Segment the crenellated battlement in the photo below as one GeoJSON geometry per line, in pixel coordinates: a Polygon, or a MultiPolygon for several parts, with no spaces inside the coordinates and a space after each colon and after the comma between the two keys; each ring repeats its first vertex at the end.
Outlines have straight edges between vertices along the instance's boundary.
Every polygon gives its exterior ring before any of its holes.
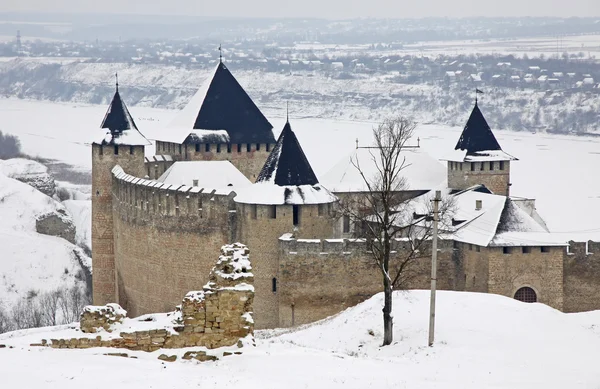
{"type": "MultiPolygon", "coordinates": [[[[365,239],[297,239],[291,238],[286,234],[279,238],[279,244],[282,255],[303,255],[307,254],[330,255],[346,255],[350,256],[363,255],[369,252],[368,245],[365,239]]],[[[399,238],[392,240],[392,255],[410,248],[410,241],[399,238]]],[[[438,250],[445,251],[452,250],[453,246],[452,241],[446,240],[438,240],[438,250]]],[[[429,250],[430,246],[427,241],[424,245],[423,250],[429,250]]]]}
{"type": "Polygon", "coordinates": [[[117,165],[112,169],[113,179],[113,206],[120,218],[131,223],[144,225],[150,223],[155,224],[158,229],[171,229],[197,231],[200,226],[223,227],[229,229],[229,220],[235,208],[234,198],[236,194],[230,190],[220,190],[182,185],[172,185],[133,176],[124,172],[122,168],[117,165]],[[162,219],[160,223],[153,223],[158,218],[162,219]]]}
{"type": "Polygon", "coordinates": [[[600,242],[591,241],[591,240],[589,241],[578,242],[576,241],[569,241],[568,244],[569,244],[567,253],[570,255],[581,256],[585,256],[592,255],[595,253],[600,253],[600,242]]]}

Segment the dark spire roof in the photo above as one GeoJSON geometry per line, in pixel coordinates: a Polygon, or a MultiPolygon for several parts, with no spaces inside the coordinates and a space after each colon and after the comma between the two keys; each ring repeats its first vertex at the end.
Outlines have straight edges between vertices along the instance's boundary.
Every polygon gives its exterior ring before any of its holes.
{"type": "Polygon", "coordinates": [[[117,83],[115,94],[109,106],[108,110],[102,123],[101,128],[109,129],[112,135],[116,135],[120,134],[127,130],[131,129],[138,130],[136,125],[127,108],[120,96],[117,83]]]}
{"type": "Polygon", "coordinates": [[[229,133],[231,143],[274,143],[275,139],[272,132],[273,127],[223,63],[219,62],[213,75],[200,90],[202,100],[193,99],[190,103],[195,105],[184,110],[192,109],[195,117],[192,123],[185,125],[193,125],[190,129],[225,130],[229,133]]]}
{"type": "Polygon", "coordinates": [[[277,185],[282,186],[289,186],[312,185],[318,184],[318,180],[299,143],[297,138],[291,128],[289,120],[285,125],[281,134],[275,146],[258,176],[256,182],[272,182],[277,185]]]}
{"type": "Polygon", "coordinates": [[[471,154],[476,152],[492,150],[502,150],[493,133],[490,127],[486,121],[476,102],[474,107],[460,138],[455,148],[457,150],[467,150],[467,154],[471,154]]]}

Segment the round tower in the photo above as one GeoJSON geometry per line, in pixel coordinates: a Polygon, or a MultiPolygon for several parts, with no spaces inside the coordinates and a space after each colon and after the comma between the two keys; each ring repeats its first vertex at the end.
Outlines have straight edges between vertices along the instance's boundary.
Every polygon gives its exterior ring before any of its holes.
{"type": "Polygon", "coordinates": [[[477,185],[484,185],[495,194],[510,196],[510,163],[517,159],[502,150],[492,131],[476,103],[453,153],[446,159],[448,163],[447,167],[448,187],[453,189],[462,190],[477,185]]]}
{"type": "Polygon", "coordinates": [[[96,306],[118,301],[115,271],[114,238],[112,196],[112,186],[113,182],[112,169],[119,164],[127,173],[140,177],[145,177],[145,146],[151,143],[140,133],[119,94],[117,83],[117,89],[100,129],[92,143],[92,235],[93,287],[93,302],[96,306]]]}
{"type": "Polygon", "coordinates": [[[296,238],[311,238],[333,236],[334,220],[332,213],[332,205],[338,199],[319,183],[288,121],[285,126],[276,144],[257,178],[257,182],[250,187],[240,191],[236,198],[238,239],[250,248],[254,274],[256,294],[254,308],[257,328],[274,328],[280,325],[279,297],[285,286],[279,280],[279,238],[289,232],[296,238]]]}

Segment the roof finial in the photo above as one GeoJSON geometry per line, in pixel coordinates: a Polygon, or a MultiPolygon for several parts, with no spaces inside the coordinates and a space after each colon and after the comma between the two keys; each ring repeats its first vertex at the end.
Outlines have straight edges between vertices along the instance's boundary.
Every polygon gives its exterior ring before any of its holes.
{"type": "Polygon", "coordinates": [[[115,75],[116,83],[116,90],[118,93],[118,85],[119,87],[118,78],[118,74],[116,71],[115,75]]]}
{"type": "Polygon", "coordinates": [[[477,88],[476,89],[476,94],[475,105],[477,105],[478,101],[478,96],[476,95],[480,94],[482,94],[485,93],[477,88]]]}
{"type": "Polygon", "coordinates": [[[218,48],[219,52],[219,62],[222,63],[222,48],[221,43],[218,48]]]}
{"type": "Polygon", "coordinates": [[[286,123],[289,123],[289,101],[286,101],[286,123]]]}

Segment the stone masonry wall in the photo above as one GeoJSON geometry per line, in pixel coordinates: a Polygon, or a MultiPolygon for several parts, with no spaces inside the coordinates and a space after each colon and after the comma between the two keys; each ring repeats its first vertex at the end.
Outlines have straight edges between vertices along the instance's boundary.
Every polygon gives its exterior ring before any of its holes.
{"type": "Polygon", "coordinates": [[[118,287],[118,302],[134,316],[146,313],[170,311],[187,291],[200,289],[208,280],[207,276],[213,264],[212,255],[223,245],[235,240],[235,213],[232,200],[235,193],[217,193],[213,190],[205,192],[203,188],[182,186],[173,187],[152,181],[141,179],[115,171],[116,175],[113,179],[114,197],[115,258],[118,287]]]}
{"type": "Polygon", "coordinates": [[[540,247],[530,247],[530,253],[523,252],[523,247],[512,247],[511,253],[505,254],[502,247],[481,248],[481,253],[489,260],[489,271],[488,292],[502,295],[513,298],[517,290],[525,286],[531,287],[536,292],[538,301],[559,310],[563,310],[563,269],[564,247],[548,247],[548,252],[542,252],[540,247]]]}
{"type": "Polygon", "coordinates": [[[448,162],[448,187],[455,189],[466,189],[474,185],[483,184],[494,193],[500,195],[509,195],[510,189],[510,161],[504,161],[504,170],[499,170],[499,161],[494,161],[494,170],[490,170],[490,162],[456,163],[448,162]],[[474,170],[471,170],[471,165],[474,165],[474,170]]]}
{"type": "MultiPolygon", "coordinates": [[[[280,286],[279,309],[281,326],[301,325],[322,319],[361,302],[383,290],[382,275],[362,240],[344,239],[318,240],[306,239],[280,239],[280,286]]],[[[440,241],[438,257],[438,289],[455,289],[457,276],[455,272],[460,271],[453,258],[453,249],[450,241],[440,241]]],[[[416,259],[406,274],[410,276],[404,286],[408,289],[429,289],[431,269],[430,249],[424,248],[426,258],[416,259]]],[[[406,258],[403,247],[408,242],[398,241],[393,244],[395,252],[391,262],[406,258]]]]}
{"type": "Polygon", "coordinates": [[[114,166],[118,164],[128,173],[143,177],[145,173],[144,160],[144,146],[118,146],[118,154],[115,154],[115,146],[104,146],[92,144],[92,216],[93,286],[93,301],[95,305],[102,305],[116,301],[115,265],[114,248],[114,235],[112,193],[113,176],[111,172],[114,166]]]}
{"type": "Polygon", "coordinates": [[[595,310],[600,309],[600,242],[570,242],[569,252],[565,254],[563,279],[564,283],[564,303],[563,310],[566,312],[577,312],[595,310]]]}
{"type": "Polygon", "coordinates": [[[332,236],[334,220],[327,205],[300,205],[300,220],[298,225],[294,226],[293,221],[293,207],[289,205],[282,205],[276,206],[276,217],[272,219],[272,211],[274,206],[241,204],[237,204],[239,240],[245,243],[254,253],[258,253],[253,260],[256,292],[255,311],[256,328],[274,328],[281,325],[279,312],[280,286],[284,284],[281,278],[279,259],[279,237],[284,234],[292,233],[297,237],[315,238],[325,236],[332,236]]]}

